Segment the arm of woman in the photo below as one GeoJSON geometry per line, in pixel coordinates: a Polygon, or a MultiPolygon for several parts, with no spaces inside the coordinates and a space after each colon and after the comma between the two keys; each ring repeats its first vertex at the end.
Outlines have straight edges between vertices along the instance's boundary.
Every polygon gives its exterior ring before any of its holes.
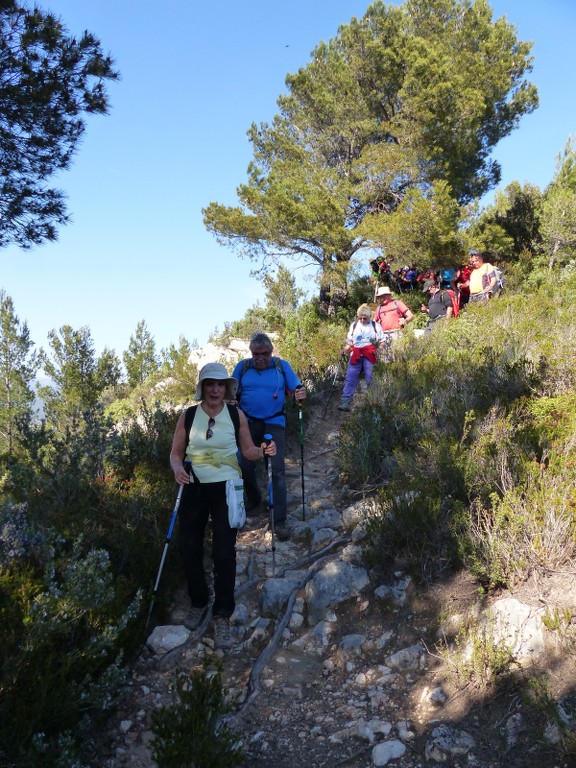
{"type": "Polygon", "coordinates": [[[242,410],[238,409],[240,421],[239,436],[240,449],[244,458],[250,461],[257,461],[265,455],[272,456],[276,455],[276,446],[273,440],[267,445],[263,442],[260,447],[254,445],[246,417],[242,410]]]}
{"type": "Polygon", "coordinates": [[[183,465],[186,447],[185,414],[183,411],[178,420],[173,438],[170,456],[170,465],[173,471],[177,483],[181,485],[190,483],[190,478],[183,465]]]}

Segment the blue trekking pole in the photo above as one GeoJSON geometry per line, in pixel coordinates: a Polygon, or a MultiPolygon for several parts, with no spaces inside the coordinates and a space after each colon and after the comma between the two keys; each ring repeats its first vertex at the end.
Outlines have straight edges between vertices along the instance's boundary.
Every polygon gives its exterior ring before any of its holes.
{"type": "MultiPolygon", "coordinates": [[[[267,456],[266,458],[268,475],[268,503],[270,519],[271,536],[272,566],[273,576],[275,576],[275,528],[274,513],[273,490],[272,468],[271,463],[271,457],[267,456]]],[[[268,446],[273,438],[271,434],[267,433],[262,436],[268,446]]]]}
{"type": "MultiPolygon", "coordinates": [[[[183,492],[184,485],[180,485],[171,518],[159,567],[153,590],[152,598],[145,627],[145,632],[148,628],[149,624],[162,572],[168,549],[172,536],[175,525],[180,504],[183,492]]],[[[184,465],[189,475],[191,468],[191,461],[185,461],[184,465]]]]}

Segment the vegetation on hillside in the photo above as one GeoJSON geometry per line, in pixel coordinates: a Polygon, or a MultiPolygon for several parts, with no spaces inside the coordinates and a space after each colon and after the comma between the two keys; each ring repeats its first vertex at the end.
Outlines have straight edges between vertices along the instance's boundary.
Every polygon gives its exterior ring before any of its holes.
{"type": "MultiPolygon", "coordinates": [[[[318,298],[303,298],[285,264],[265,277],[266,301],[226,327],[220,339],[262,330],[275,334],[277,352],[291,362],[312,391],[306,408],[323,407],[349,322],[360,304],[373,298],[373,287],[351,258],[361,241],[415,255],[421,268],[464,257],[469,244],[483,249],[505,269],[507,291],[485,307],[473,306],[423,340],[406,333],[390,364],[378,368],[372,389],[343,425],[338,458],[342,481],[359,493],[378,493],[379,511],[372,521],[368,561],[380,568],[400,557],[416,578],[428,581],[465,566],[486,590],[512,585],[537,570],[574,568],[576,533],[575,415],[576,151],[569,139],[548,189],[512,183],[483,211],[472,199],[498,179],[488,152],[536,103],[535,91],[523,78],[529,70],[529,46],[517,41],[507,22],[493,22],[487,2],[409,1],[401,8],[373,4],[364,18],[342,28],[336,40],[318,47],[312,63],[291,78],[278,122],[251,131],[257,153],[243,202],[258,209],[260,218],[243,235],[249,248],[295,253],[312,241],[326,271],[318,298]],[[456,45],[458,21],[482,29],[483,54],[468,68],[469,47],[456,45]],[[437,121],[443,94],[452,94],[455,104],[437,121]],[[292,130],[299,121],[306,141],[292,130]],[[455,23],[444,24],[452,8],[455,23]],[[454,119],[463,131],[450,131],[454,119]],[[370,53],[369,68],[360,53],[370,53]]],[[[37,349],[7,292],[0,293],[0,765],[69,768],[89,765],[99,728],[116,705],[132,657],[141,647],[147,608],[175,490],[167,460],[177,413],[189,401],[197,371],[189,358],[194,345],[184,338],[159,353],[143,319],[120,359],[112,349],[96,355],[89,329],[65,326],[50,333],[47,349],[37,349]],[[52,382],[42,389],[43,413],[38,415],[34,379],[41,364],[52,382]]],[[[230,236],[247,224],[243,213],[211,209],[208,226],[218,231],[226,214],[230,236]]],[[[162,578],[164,590],[174,583],[179,564],[170,556],[162,578]]],[[[160,721],[156,749],[160,755],[172,735],[160,721]]],[[[422,297],[416,292],[404,297],[416,313],[422,297]]],[[[163,610],[162,589],[156,607],[163,610]]]]}

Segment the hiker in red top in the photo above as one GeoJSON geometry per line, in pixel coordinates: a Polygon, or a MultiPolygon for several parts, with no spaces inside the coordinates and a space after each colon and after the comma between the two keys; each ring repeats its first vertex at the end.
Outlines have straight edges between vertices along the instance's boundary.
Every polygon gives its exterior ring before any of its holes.
{"type": "Polygon", "coordinates": [[[462,306],[469,302],[470,294],[470,277],[472,270],[472,266],[470,261],[465,265],[458,267],[454,276],[451,281],[451,287],[455,292],[458,297],[460,306],[462,306]]]}
{"type": "Polygon", "coordinates": [[[390,288],[385,286],[378,289],[376,296],[379,303],[374,315],[374,320],[380,324],[383,331],[393,335],[397,334],[406,324],[412,320],[414,316],[410,309],[401,300],[394,300],[390,288]]]}

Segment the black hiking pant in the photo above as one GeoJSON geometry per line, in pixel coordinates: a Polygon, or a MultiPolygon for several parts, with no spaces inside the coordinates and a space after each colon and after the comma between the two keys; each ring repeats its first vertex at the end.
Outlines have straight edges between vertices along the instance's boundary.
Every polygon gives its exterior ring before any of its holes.
{"type": "Polygon", "coordinates": [[[236,552],[235,548],[237,529],[229,526],[225,481],[214,483],[192,483],[184,487],[179,513],[179,543],[192,607],[203,608],[208,605],[210,595],[204,567],[204,536],[207,523],[211,519],[214,593],[213,616],[230,617],[234,611],[235,605],[234,593],[236,573],[236,552]]]}

